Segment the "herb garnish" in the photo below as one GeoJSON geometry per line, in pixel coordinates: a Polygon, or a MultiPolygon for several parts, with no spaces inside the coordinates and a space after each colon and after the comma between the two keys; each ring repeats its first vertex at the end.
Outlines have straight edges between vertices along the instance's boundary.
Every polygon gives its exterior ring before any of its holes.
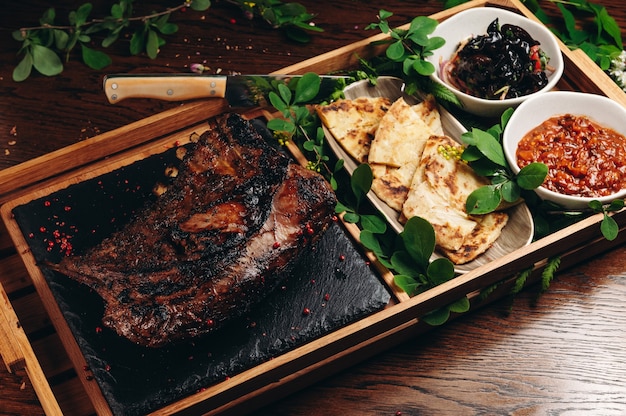
{"type": "Polygon", "coordinates": [[[394,13],[381,9],[378,16],[379,22],[367,25],[366,30],[378,29],[383,33],[389,35],[389,39],[379,41],[374,44],[387,44],[384,57],[377,57],[368,62],[362,59],[363,70],[372,80],[381,75],[392,75],[402,78],[405,82],[405,92],[410,95],[419,91],[432,94],[440,100],[459,105],[459,101],[450,90],[431,80],[429,76],[435,72],[436,68],[424,58],[432,56],[433,51],[444,45],[445,40],[437,36],[430,36],[439,24],[436,20],[423,16],[418,16],[411,21],[408,29],[391,28],[388,20],[394,13]]]}
{"type": "MultiPolygon", "coordinates": [[[[135,55],[144,53],[151,59],[156,58],[160,49],[166,42],[163,36],[172,34],[178,31],[178,25],[169,22],[170,15],[177,11],[188,9],[199,11],[207,10],[211,5],[211,0],[184,0],[177,6],[143,16],[134,16],[133,4],[135,0],[119,0],[111,6],[110,15],[100,18],[90,18],[92,7],[91,3],[82,4],[76,10],[69,13],[68,25],[56,24],[56,10],[50,7],[39,20],[39,26],[21,28],[13,32],[13,38],[22,44],[17,54],[25,54],[13,72],[13,80],[17,82],[23,81],[29,77],[33,68],[45,76],[54,76],[63,72],[63,60],[68,61],[74,49],[80,47],[82,61],[92,69],[99,70],[111,64],[112,60],[106,53],[91,47],[93,37],[98,36],[101,48],[107,48],[116,42],[120,36],[126,33],[130,35],[130,54],[135,55]]],[[[300,3],[286,3],[276,0],[264,0],[253,2],[245,0],[230,0],[229,2],[238,5],[248,19],[259,17],[268,23],[271,27],[283,29],[288,37],[299,42],[309,42],[308,31],[320,32],[323,30],[310,23],[313,17],[300,3]]]]}
{"type": "MultiPolygon", "coordinates": [[[[361,229],[360,240],[364,247],[372,251],[383,265],[394,274],[394,283],[412,297],[452,279],[456,276],[453,263],[444,256],[431,261],[436,245],[434,227],[426,220],[419,217],[412,217],[405,223],[403,231],[398,235],[388,227],[380,212],[369,213],[360,207],[370,189],[373,178],[371,168],[366,164],[361,164],[354,171],[350,179],[350,193],[343,192],[344,197],[353,203],[337,203],[336,213],[344,213],[344,221],[360,224],[361,229]]],[[[468,312],[470,304],[466,296],[457,301],[439,308],[421,317],[424,322],[433,325],[439,325],[446,322],[451,312],[459,313],[468,312]]]]}
{"type": "Polygon", "coordinates": [[[462,160],[467,161],[477,174],[490,178],[492,183],[477,189],[471,193],[466,202],[466,210],[468,214],[486,214],[495,210],[504,202],[509,203],[515,203],[520,199],[522,190],[532,190],[541,185],[547,176],[548,172],[547,166],[542,163],[532,163],[522,168],[518,174],[514,174],[505,159],[502,144],[502,132],[514,110],[508,108],[501,116],[500,123],[485,131],[474,127],[469,131],[461,135],[461,139],[468,145],[461,156],[462,160]]]}

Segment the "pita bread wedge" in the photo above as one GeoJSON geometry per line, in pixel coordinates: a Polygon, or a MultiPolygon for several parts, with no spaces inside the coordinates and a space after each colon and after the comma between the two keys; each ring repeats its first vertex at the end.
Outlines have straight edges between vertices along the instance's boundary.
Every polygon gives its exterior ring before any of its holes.
{"type": "Polygon", "coordinates": [[[454,251],[441,248],[442,253],[451,260],[454,264],[464,264],[471,261],[489,249],[500,235],[504,227],[508,221],[508,215],[503,212],[495,212],[473,218],[477,221],[477,225],[470,235],[466,237],[461,247],[454,251]]]}
{"type": "Polygon", "coordinates": [[[447,136],[431,136],[425,145],[420,162],[420,166],[423,170],[421,179],[428,181],[436,192],[448,199],[451,205],[464,211],[465,203],[469,195],[476,189],[490,183],[487,179],[476,174],[470,166],[458,159],[463,150],[459,143],[447,136]]]}
{"type": "Polygon", "coordinates": [[[403,207],[403,216],[407,218],[418,216],[427,220],[433,227],[435,231],[437,245],[442,248],[451,251],[459,250],[463,245],[465,239],[476,227],[477,223],[466,215],[464,212],[457,209],[450,205],[448,201],[432,188],[428,182],[424,181],[411,188],[406,201],[403,207]]]}
{"type": "Polygon", "coordinates": [[[378,197],[393,209],[400,212],[407,196],[412,179],[417,165],[417,160],[413,163],[407,163],[401,167],[397,168],[381,164],[369,163],[373,173],[373,179],[371,189],[378,197]]]}
{"type": "Polygon", "coordinates": [[[316,112],[324,124],[342,147],[352,158],[361,163],[367,162],[370,149],[370,144],[378,128],[379,123],[391,105],[391,101],[383,97],[362,97],[352,100],[338,100],[330,104],[316,107],[316,112]]]}
{"type": "Polygon", "coordinates": [[[419,162],[424,144],[429,136],[433,134],[442,134],[442,126],[438,109],[433,98],[429,96],[426,100],[416,105],[411,106],[402,98],[395,101],[380,122],[374,141],[372,142],[368,159],[373,171],[373,177],[372,190],[377,196],[395,210],[400,212],[419,162]]]}
{"type": "Polygon", "coordinates": [[[419,160],[425,142],[431,134],[442,131],[439,113],[435,103],[428,100],[413,106],[409,105],[403,98],[399,98],[391,106],[380,122],[374,139],[371,144],[368,160],[372,163],[378,163],[396,167],[400,167],[415,160],[419,160]]]}
{"type": "Polygon", "coordinates": [[[419,166],[414,176],[405,202],[402,209],[402,217],[406,219],[417,215],[429,221],[435,230],[437,244],[441,251],[452,261],[457,264],[463,264],[473,260],[488,249],[499,236],[508,220],[508,214],[499,212],[478,216],[469,216],[465,209],[465,201],[471,192],[488,183],[487,179],[479,176],[465,163],[458,158],[463,148],[459,144],[447,136],[431,136],[425,144],[419,166]]]}

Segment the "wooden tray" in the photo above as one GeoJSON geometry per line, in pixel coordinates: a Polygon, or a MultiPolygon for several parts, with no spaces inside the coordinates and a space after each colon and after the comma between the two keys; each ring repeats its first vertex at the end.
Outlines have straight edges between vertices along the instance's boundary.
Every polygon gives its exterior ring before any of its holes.
{"type": "MultiPolygon", "coordinates": [[[[548,258],[560,255],[563,269],[626,241],[626,213],[622,211],[613,215],[620,227],[619,239],[609,242],[601,236],[599,225],[602,215],[593,216],[410,299],[392,285],[392,276],[381,268],[382,277],[397,300],[388,307],[327,334],[158,410],[152,414],[214,414],[230,411],[249,411],[294,391],[429,329],[418,318],[431,310],[468,295],[474,307],[482,305],[477,292],[497,282],[505,281],[490,297],[495,299],[506,294],[516,273],[533,266],[539,272],[548,258]]],[[[2,209],[8,230],[0,230],[0,295],[0,352],[8,369],[25,368],[47,414],[62,414],[62,410],[76,414],[112,414],[111,409],[98,385],[84,368],[85,360],[39,269],[21,259],[29,257],[28,246],[19,238],[20,232],[10,213],[11,204],[2,209]],[[7,237],[18,236],[14,242],[7,237]]],[[[19,201],[20,197],[46,196],[51,186],[68,181],[76,182],[147,157],[188,138],[208,118],[227,110],[224,102],[201,102],[190,103],[0,172],[0,202],[19,201]]],[[[558,88],[603,94],[626,106],[626,94],[581,51],[571,51],[561,44],[565,62],[565,72],[558,88]]],[[[281,73],[328,72],[355,66],[359,57],[371,57],[382,51],[370,43],[385,36],[378,35],[277,71],[281,73]]],[[[505,7],[535,18],[518,0],[478,0],[434,15],[440,20],[469,7],[505,7]]],[[[358,229],[346,224],[346,230],[358,240],[358,229]]],[[[537,279],[539,273],[535,273],[529,282],[537,279]]],[[[366,253],[375,266],[376,259],[366,253]]]]}

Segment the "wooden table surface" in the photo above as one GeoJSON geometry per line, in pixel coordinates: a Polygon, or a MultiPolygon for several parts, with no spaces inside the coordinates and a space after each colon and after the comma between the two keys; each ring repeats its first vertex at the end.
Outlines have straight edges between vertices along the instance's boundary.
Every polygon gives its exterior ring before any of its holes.
{"type": "MultiPolygon", "coordinates": [[[[359,414],[363,415],[506,414],[590,414],[613,415],[626,413],[626,246],[622,246],[559,274],[548,292],[536,300],[537,287],[531,287],[511,301],[499,301],[405,343],[276,402],[256,413],[264,415],[359,414]]],[[[4,8],[0,17],[0,170],[10,167],[181,104],[146,100],[128,101],[115,106],[108,104],[102,91],[102,76],[108,73],[187,72],[191,63],[203,63],[213,72],[263,73],[275,70],[375,34],[363,28],[375,20],[379,7],[396,13],[390,21],[398,26],[419,15],[427,15],[442,10],[443,2],[435,0],[369,2],[356,0],[302,1],[325,32],[313,36],[311,43],[303,45],[288,42],[280,32],[268,28],[261,22],[247,20],[225,1],[215,1],[208,12],[177,12],[172,19],[180,26],[179,32],[168,37],[157,59],[127,55],[127,38],[112,47],[113,66],[100,71],[88,69],[74,55],[61,75],[51,78],[35,74],[20,84],[10,79],[19,45],[10,35],[12,30],[36,24],[49,3],[38,0],[22,0],[4,8]]],[[[22,371],[8,373],[3,365],[0,369],[0,415],[35,415],[43,413],[27,375],[22,371]]],[[[596,0],[607,8],[622,28],[626,28],[626,11],[620,0],[596,0]]],[[[56,1],[58,18],[63,20],[76,1],[62,0],[56,1]]],[[[74,414],[72,403],[82,403],[83,397],[59,397],[68,414],[74,414]]],[[[109,2],[94,1],[96,13],[106,13],[109,2]]],[[[0,280],[4,283],[11,270],[0,270],[0,280]]]]}

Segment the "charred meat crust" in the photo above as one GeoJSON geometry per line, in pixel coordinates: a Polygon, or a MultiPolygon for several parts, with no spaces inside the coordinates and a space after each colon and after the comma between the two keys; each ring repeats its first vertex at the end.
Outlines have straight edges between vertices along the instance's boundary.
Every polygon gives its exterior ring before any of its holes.
{"type": "Polygon", "coordinates": [[[329,224],[336,200],[327,182],[318,174],[291,163],[288,158],[267,144],[246,120],[234,113],[219,118],[186,155],[178,176],[168,190],[127,225],[81,255],[64,258],[54,269],[94,289],[105,301],[104,324],[136,344],[154,348],[214,331],[230,319],[247,311],[277,286],[293,265],[295,260],[329,224]]]}

